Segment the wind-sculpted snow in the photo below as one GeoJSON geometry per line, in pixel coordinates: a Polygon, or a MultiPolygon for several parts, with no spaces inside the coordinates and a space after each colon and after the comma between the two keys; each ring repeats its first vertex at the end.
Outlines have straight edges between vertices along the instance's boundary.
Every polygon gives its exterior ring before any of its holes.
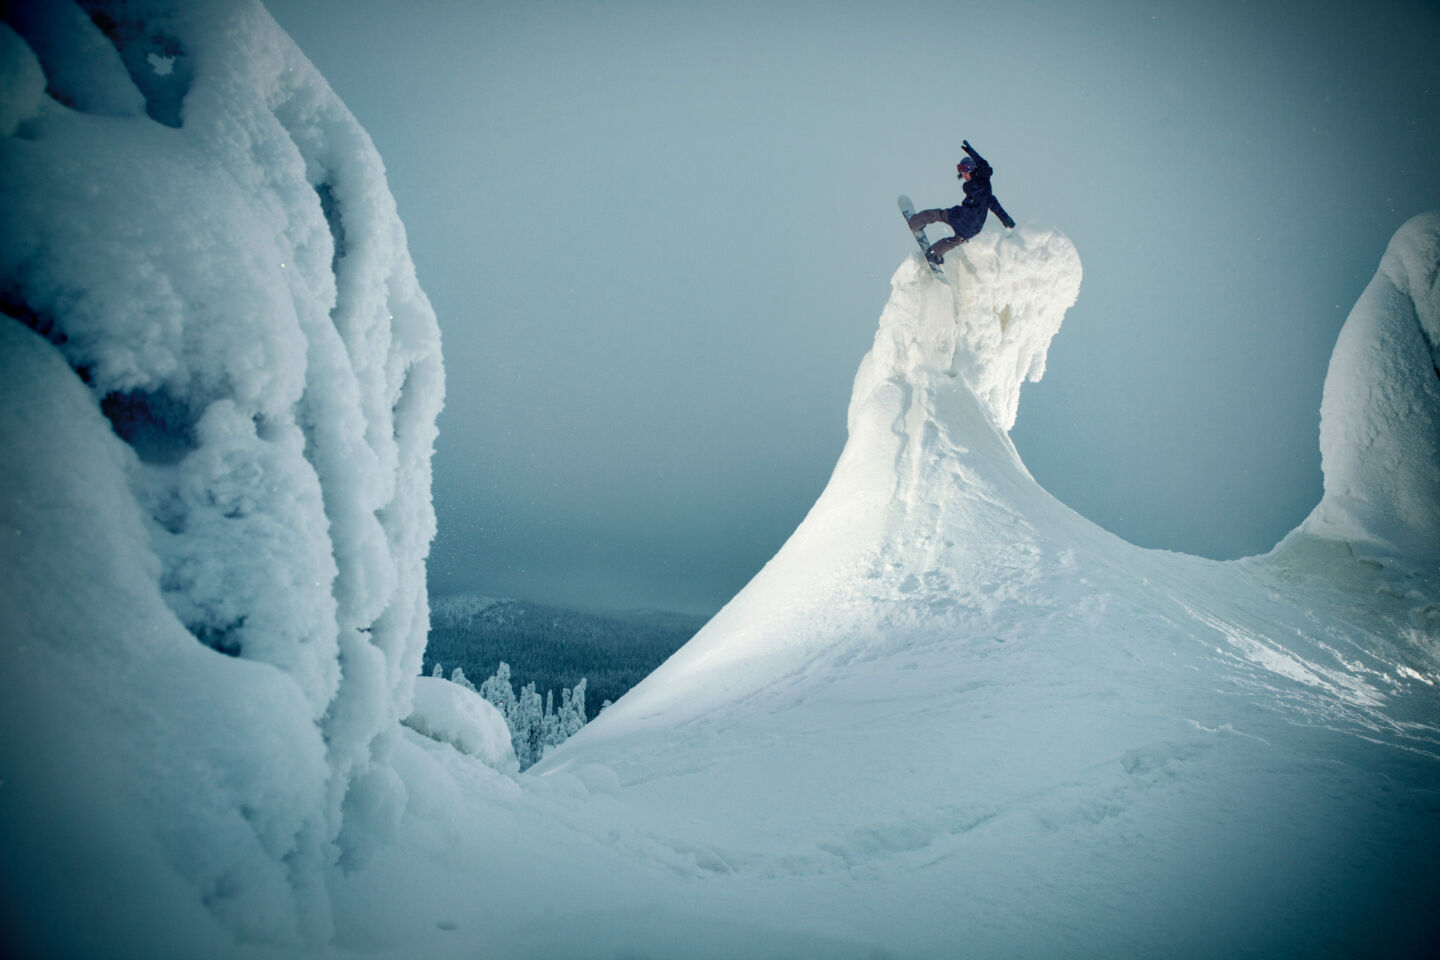
{"type": "MultiPolygon", "coordinates": [[[[239,939],[281,942],[331,935],[326,878],[338,862],[353,868],[397,821],[406,793],[389,760],[421,661],[427,622],[424,563],[433,530],[429,464],[443,388],[437,321],[417,281],[380,161],[363,129],[256,0],[21,1],[0,13],[0,208],[0,302],[5,314],[5,530],[13,535],[0,568],[7,600],[1,698],[8,708],[2,780],[26,785],[5,815],[5,832],[45,829],[61,849],[83,842],[74,816],[51,819],[56,800],[98,754],[126,772],[113,831],[84,836],[126,848],[169,890],[190,884],[197,928],[214,921],[239,939]],[[16,462],[13,444],[25,444],[33,459],[16,462]]],[[[130,902],[121,896],[93,934],[122,948],[144,925],[122,919],[130,902]]],[[[29,921],[44,939],[81,936],[57,917],[74,904],[61,897],[29,921]]],[[[7,888],[29,863],[6,863],[7,888]]]]}
{"type": "MultiPolygon", "coordinates": [[[[1080,263],[1065,238],[1030,226],[967,246],[942,284],[914,257],[896,272],[875,344],[857,374],[848,443],[820,500],[781,551],[693,641],[536,769],[552,779],[599,764],[616,772],[622,801],[643,814],[651,835],[692,856],[696,875],[739,899],[756,930],[801,915],[888,955],[920,957],[1348,955],[1417,953],[1428,941],[1440,836],[1432,813],[1440,799],[1440,587],[1425,552],[1345,564],[1311,550],[1229,564],[1137,548],[1088,523],[1034,484],[1007,436],[1023,379],[1043,373],[1046,347],[1076,294],[1080,263]]],[[[1399,297],[1379,311],[1411,338],[1369,342],[1367,355],[1400,354],[1405,373],[1372,386],[1408,398],[1430,395],[1414,377],[1419,329],[1399,297]]],[[[1408,290],[1440,263],[1401,233],[1408,290]]],[[[1344,415],[1378,438],[1404,429],[1385,407],[1344,415]]],[[[1368,523],[1394,525],[1409,499],[1372,500],[1368,523]]],[[[1408,463],[1422,479],[1436,466],[1422,448],[1408,463]]]]}
{"type": "Polygon", "coordinates": [[[1028,226],[1008,235],[982,234],[946,266],[952,283],[940,283],[916,257],[897,269],[871,352],[860,363],[849,411],[850,439],[823,494],[795,534],[750,585],[668,664],[611,708],[610,725],[636,711],[649,712],[659,699],[695,711],[713,698],[734,696],[736,683],[768,683],[797,657],[807,656],[819,626],[917,617],[948,607],[993,542],[1001,545],[983,560],[1021,573],[1029,563],[1021,556],[999,557],[1031,548],[1005,531],[1028,524],[1018,509],[1039,498],[1043,509],[1073,517],[1030,481],[1005,430],[1015,418],[1021,384],[1043,374],[1047,347],[1078,292],[1081,270],[1073,245],[1060,233],[1028,226]],[[750,666],[728,675],[717,668],[734,660],[750,666]],[[676,676],[683,670],[697,679],[681,683],[676,676]]]}
{"type": "Polygon", "coordinates": [[[1440,563],[1440,211],[1413,217],[1394,236],[1374,277],[1344,325],[1329,368],[1321,410],[1321,447],[1325,485],[1325,497],[1298,532],[1350,544],[1351,551],[1421,561],[1432,572],[1440,563]]]}
{"type": "Polygon", "coordinates": [[[985,404],[992,419],[1005,432],[1014,426],[1022,383],[1043,377],[1048,347],[1079,291],[1082,270],[1074,245],[1060,233],[1025,225],[1012,233],[984,232],[950,254],[946,269],[950,284],[931,283],[913,259],[905,263],[892,281],[892,296],[881,317],[875,344],[858,373],[852,399],[851,420],[853,429],[856,405],[869,403],[872,393],[886,381],[919,381],[938,374],[961,378],[970,391],[985,404]]]}

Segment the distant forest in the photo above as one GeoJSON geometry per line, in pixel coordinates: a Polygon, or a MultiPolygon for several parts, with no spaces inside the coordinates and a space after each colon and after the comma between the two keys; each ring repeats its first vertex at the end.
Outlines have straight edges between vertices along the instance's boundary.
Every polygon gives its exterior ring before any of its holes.
{"type": "Polygon", "coordinates": [[[429,675],[438,661],[446,678],[459,666],[476,686],[495,673],[501,660],[509,665],[516,690],[534,680],[539,695],[572,687],[586,677],[586,719],[593,719],[606,699],[613,702],[652,671],[699,630],[708,617],[657,611],[600,612],[464,594],[432,599],[431,622],[422,672],[429,675]]]}

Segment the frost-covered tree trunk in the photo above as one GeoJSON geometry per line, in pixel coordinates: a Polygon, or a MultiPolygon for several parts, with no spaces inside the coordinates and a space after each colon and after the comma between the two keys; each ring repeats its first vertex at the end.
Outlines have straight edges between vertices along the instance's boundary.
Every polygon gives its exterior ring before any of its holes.
{"type": "Polygon", "coordinates": [[[17,528],[36,531],[0,564],[7,598],[51,555],[68,560],[74,604],[107,624],[107,646],[93,650],[81,621],[62,620],[52,605],[6,622],[3,699],[43,664],[76,678],[45,710],[59,716],[80,696],[98,730],[67,729],[59,754],[92,734],[137,768],[154,768],[150,803],[130,833],[150,837],[221,923],[248,940],[328,936],[323,877],[334,864],[354,865],[396,822],[406,795],[387,758],[409,704],[428,629],[424,563],[434,528],[429,466],[444,387],[437,322],[416,278],[380,159],[363,129],[257,0],[23,0],[0,8],[0,159],[0,301],[7,329],[0,380],[16,382],[21,369],[48,371],[5,410],[7,440],[23,446],[32,428],[53,435],[27,469],[6,471],[0,493],[17,528]],[[180,672],[179,663],[194,664],[186,695],[154,699],[146,722],[177,734],[172,743],[127,732],[125,697],[180,672]],[[185,807],[191,780],[216,784],[207,808],[253,831],[254,850],[214,839],[224,831],[185,807]],[[125,568],[102,574],[82,559],[109,542],[108,528],[124,529],[125,568]],[[275,739],[315,752],[314,767],[288,768],[254,752],[275,739]],[[39,540],[45,517],[79,516],[79,498],[94,495],[105,502],[87,531],[61,525],[39,540]],[[298,912],[279,908],[272,873],[305,898],[298,912]],[[108,433],[62,430],[45,416],[108,425],[108,433]],[[205,739],[190,771],[175,757],[205,739]],[[220,880],[206,864],[238,860],[220,880]]]}

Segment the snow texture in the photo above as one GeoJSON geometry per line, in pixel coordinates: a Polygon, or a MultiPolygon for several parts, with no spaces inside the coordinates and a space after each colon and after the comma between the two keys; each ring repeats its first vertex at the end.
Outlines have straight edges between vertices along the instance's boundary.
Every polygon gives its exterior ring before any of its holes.
{"type": "Polygon", "coordinates": [[[518,774],[519,766],[511,741],[511,733],[504,717],[497,708],[470,688],[438,677],[420,676],[415,681],[412,713],[402,721],[406,727],[439,742],[449,744],[462,754],[469,755],[504,774],[518,774]]]}
{"type": "Polygon", "coordinates": [[[1361,551],[1422,560],[1433,568],[1440,560],[1440,211],[1411,218],[1394,236],[1373,278],[1343,326],[1326,379],[1321,410],[1321,450],[1325,483],[1323,500],[1299,530],[1304,534],[1344,541],[1361,551]]]}
{"type": "MultiPolygon", "coordinates": [[[[424,562],[433,533],[429,465],[443,389],[437,320],[417,282],[381,162],[364,131],[257,1],[22,2],[5,5],[0,33],[0,205],[7,213],[0,245],[5,450],[4,659],[6,832],[28,855],[7,865],[6,887],[47,852],[20,839],[42,831],[65,850],[91,840],[97,859],[132,859],[165,889],[186,890],[195,925],[219,937],[273,943],[326,942],[333,934],[326,878],[338,863],[353,869],[397,824],[406,792],[389,759],[421,660],[427,624],[424,562]],[[78,801],[87,770],[118,780],[106,817],[124,828],[104,833],[78,801]]],[[[143,916],[125,918],[135,896],[123,896],[91,926],[58,921],[43,936],[123,945],[147,934],[143,916]]],[[[58,916],[39,889],[33,930],[58,916]]]]}

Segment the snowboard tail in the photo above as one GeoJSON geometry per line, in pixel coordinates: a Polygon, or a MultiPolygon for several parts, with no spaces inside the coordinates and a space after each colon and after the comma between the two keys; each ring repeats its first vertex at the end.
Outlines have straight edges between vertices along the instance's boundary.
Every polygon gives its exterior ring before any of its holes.
{"type": "MultiPolygon", "coordinates": [[[[927,256],[930,245],[923,228],[910,230],[920,248],[922,257],[935,276],[942,280],[946,279],[941,265],[933,262],[927,256]]],[[[900,211],[907,221],[915,214],[914,206],[909,197],[902,194],[898,199],[898,204],[900,211]]]]}

